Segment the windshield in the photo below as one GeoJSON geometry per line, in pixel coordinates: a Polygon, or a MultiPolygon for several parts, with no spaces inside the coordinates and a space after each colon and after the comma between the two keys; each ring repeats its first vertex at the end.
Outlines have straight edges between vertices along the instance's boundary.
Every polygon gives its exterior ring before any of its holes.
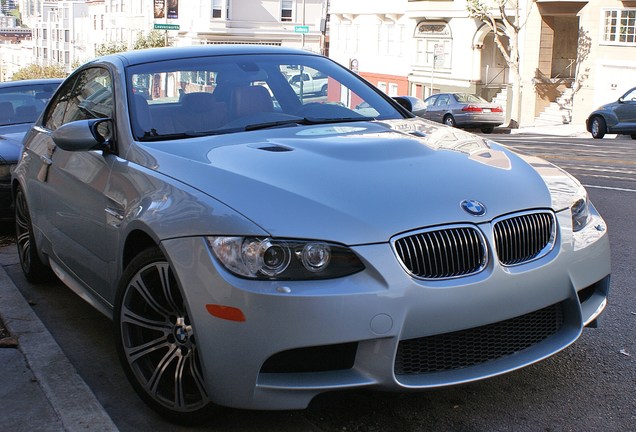
{"type": "Polygon", "coordinates": [[[374,89],[355,75],[327,58],[311,55],[237,55],[183,59],[143,64],[128,68],[127,75],[131,125],[136,139],[150,141],[246,131],[274,127],[292,127],[298,125],[403,118],[401,114],[374,89]]]}
{"type": "Polygon", "coordinates": [[[21,86],[13,86],[5,88],[0,88],[0,126],[25,123],[34,123],[38,117],[57,86],[52,84],[32,84],[21,86]]]}

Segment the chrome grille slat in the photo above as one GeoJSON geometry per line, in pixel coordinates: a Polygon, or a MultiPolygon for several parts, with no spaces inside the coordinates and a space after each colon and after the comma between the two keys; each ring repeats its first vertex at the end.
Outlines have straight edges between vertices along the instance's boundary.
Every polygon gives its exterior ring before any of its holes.
{"type": "Polygon", "coordinates": [[[400,238],[394,241],[394,248],[401,263],[410,274],[423,279],[437,279],[457,277],[475,273],[483,269],[486,263],[487,251],[484,238],[476,228],[468,226],[458,226],[425,231],[400,238]]]}
{"type": "Polygon", "coordinates": [[[494,236],[496,249],[499,260],[503,265],[511,266],[516,265],[536,259],[542,256],[552,248],[555,236],[555,219],[551,213],[543,212],[538,212],[512,216],[498,221],[494,224],[494,236]]]}

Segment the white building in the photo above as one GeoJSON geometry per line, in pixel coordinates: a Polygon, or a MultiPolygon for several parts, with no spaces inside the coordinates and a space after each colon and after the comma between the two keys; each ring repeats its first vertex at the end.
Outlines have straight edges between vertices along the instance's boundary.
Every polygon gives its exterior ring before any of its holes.
{"type": "Polygon", "coordinates": [[[33,47],[31,39],[27,39],[18,44],[0,44],[0,81],[4,81],[11,80],[14,73],[26,65],[33,62],[33,47]]]}
{"type": "Polygon", "coordinates": [[[94,58],[96,50],[101,44],[112,42],[119,44],[123,43],[132,48],[139,35],[145,35],[158,27],[170,27],[165,33],[173,45],[188,45],[226,43],[252,43],[299,47],[318,52],[322,51],[324,42],[324,22],[326,15],[326,0],[191,0],[185,1],[171,0],[62,0],[43,3],[39,20],[34,25],[35,54],[37,63],[44,64],[58,63],[70,70],[78,64],[94,58]]]}
{"type": "MultiPolygon", "coordinates": [[[[469,16],[464,0],[331,0],[330,57],[357,70],[359,74],[391,95],[408,94],[423,98],[433,93],[448,91],[476,93],[490,100],[495,98],[509,109],[511,73],[508,66],[494,42],[493,34],[487,26],[469,16]]],[[[519,37],[521,84],[522,91],[520,125],[572,122],[582,123],[590,112],[602,103],[617,99],[627,88],[635,85],[633,79],[636,65],[636,2],[617,0],[518,0],[521,31],[519,37]]],[[[495,17],[501,26],[501,17],[495,17]]]]}

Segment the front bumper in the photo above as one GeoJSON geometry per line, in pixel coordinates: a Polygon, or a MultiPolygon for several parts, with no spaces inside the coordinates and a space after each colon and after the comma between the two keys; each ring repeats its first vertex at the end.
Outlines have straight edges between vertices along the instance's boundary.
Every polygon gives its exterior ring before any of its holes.
{"type": "MultiPolygon", "coordinates": [[[[297,409],[306,407],[314,396],[325,391],[366,387],[390,390],[424,389],[464,383],[505,373],[539,361],[563,349],[578,338],[585,324],[592,322],[603,311],[609,288],[609,247],[605,224],[599,215],[574,237],[571,232],[571,216],[567,211],[556,215],[561,229],[555,249],[541,259],[514,267],[502,267],[496,259],[490,259],[486,270],[468,277],[439,281],[417,280],[407,275],[398,262],[389,243],[353,247],[366,265],[366,271],[344,278],[324,281],[278,282],[251,281],[234,277],[217,264],[203,238],[184,238],[165,241],[162,245],[184,290],[198,344],[207,387],[212,401],[220,405],[257,409],[297,409]],[[242,309],[247,319],[243,322],[223,320],[212,316],[206,311],[206,304],[218,304],[242,309]],[[481,337],[498,333],[487,345],[495,347],[495,354],[480,351],[471,361],[462,350],[466,345],[483,346],[481,337]],[[431,342],[441,365],[432,368],[420,358],[431,352],[431,342]],[[509,342],[518,334],[528,332],[533,335],[517,344],[509,342]]],[[[479,226],[488,242],[492,244],[492,226],[485,224],[479,226]]]]}

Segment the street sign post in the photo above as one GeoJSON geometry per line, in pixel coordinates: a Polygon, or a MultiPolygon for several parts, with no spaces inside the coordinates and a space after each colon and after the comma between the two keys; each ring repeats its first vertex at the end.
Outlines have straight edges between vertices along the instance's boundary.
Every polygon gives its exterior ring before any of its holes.
{"type": "Polygon", "coordinates": [[[154,25],[154,29],[157,30],[180,30],[180,25],[175,24],[171,24],[155,23],[154,25]]]}

